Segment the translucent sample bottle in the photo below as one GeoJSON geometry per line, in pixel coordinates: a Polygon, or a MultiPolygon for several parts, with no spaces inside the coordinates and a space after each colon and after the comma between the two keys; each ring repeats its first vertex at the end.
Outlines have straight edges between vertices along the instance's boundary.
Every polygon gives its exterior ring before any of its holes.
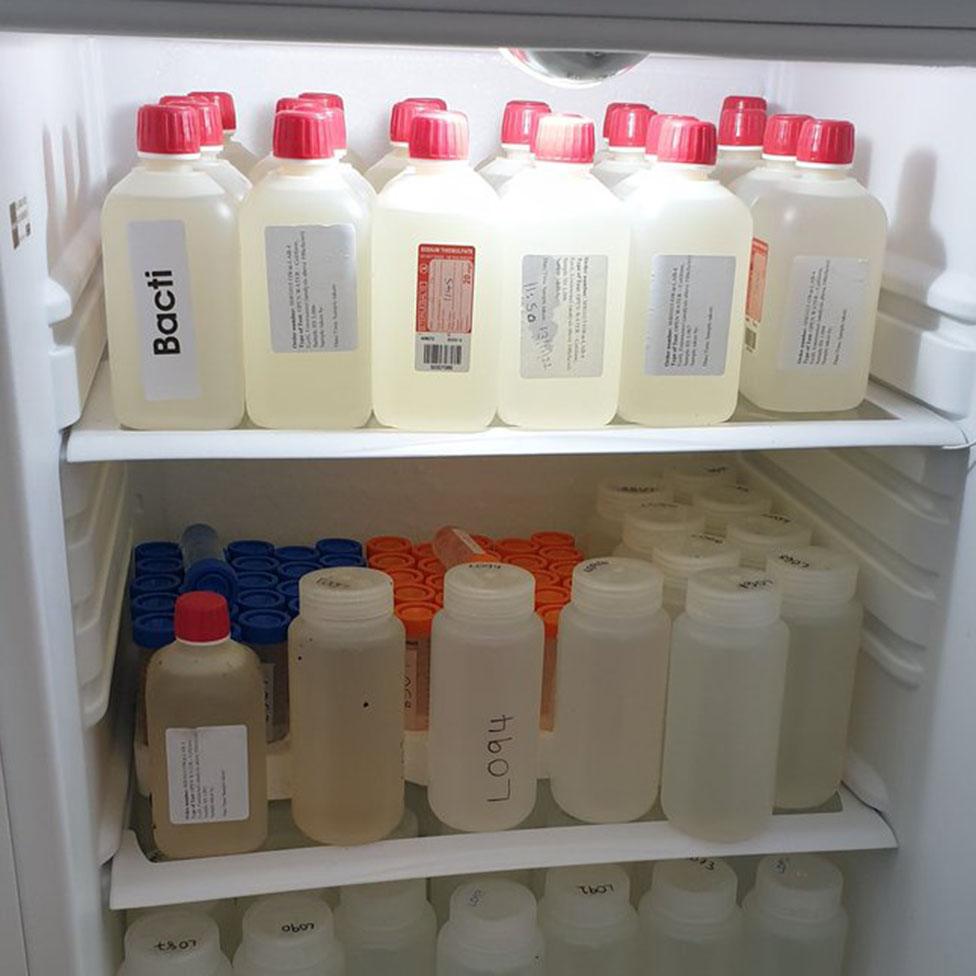
{"type": "Polygon", "coordinates": [[[765,110],[757,107],[730,107],[722,110],[718,130],[718,152],[714,178],[727,186],[743,175],[761,164],[766,117],[765,110]]]}
{"type": "Polygon", "coordinates": [[[417,115],[411,132],[410,169],[381,193],[374,211],[373,250],[373,405],[378,421],[391,426],[419,430],[472,430],[486,427],[494,417],[497,400],[498,198],[489,185],[468,166],[468,122],[461,113],[428,112],[417,115]]]}
{"type": "Polygon", "coordinates": [[[403,733],[404,627],[394,616],[392,580],[384,573],[359,566],[320,570],[300,578],[300,613],[289,629],[290,717],[293,771],[292,810],[296,824],[305,834],[322,843],[349,845],[381,839],[394,829],[403,815],[403,733]]]}
{"type": "Polygon", "coordinates": [[[842,905],[843,877],[839,869],[824,857],[808,854],[764,857],[758,867],[755,887],[743,901],[746,945],[745,966],[750,976],[840,976],[844,970],[844,956],[847,928],[847,915],[842,905]]]}
{"type": "Polygon", "coordinates": [[[216,102],[220,108],[223,140],[223,154],[244,176],[249,176],[250,171],[257,162],[257,156],[249,150],[238,140],[234,138],[237,126],[236,109],[232,93],[224,91],[191,91],[189,96],[205,96],[216,102]]]}
{"type": "Polygon", "coordinates": [[[124,960],[116,976],[221,976],[232,976],[231,965],[221,951],[217,926],[210,916],[202,912],[183,909],[148,912],[127,928],[124,940],[124,960]]]}
{"type": "Polygon", "coordinates": [[[190,591],[206,591],[218,593],[230,602],[235,600],[237,592],[237,573],[226,560],[225,553],[215,529],[206,523],[194,523],[183,530],[179,544],[185,569],[184,588],[190,591]]]}
{"type": "Polygon", "coordinates": [[[546,943],[546,967],[548,972],[564,976],[637,976],[639,954],[639,927],[637,913],[630,903],[630,880],[623,868],[614,864],[550,868],[545,874],[545,894],[539,906],[539,921],[546,943]]]}
{"type": "Polygon", "coordinates": [[[513,177],[502,189],[501,353],[498,414],[507,424],[544,429],[593,428],[609,423],[617,410],[629,228],[620,202],[592,174],[594,133],[592,121],[576,115],[549,114],[539,120],[535,145],[536,164],[513,177]]]}
{"type": "Polygon", "coordinates": [[[286,973],[296,976],[346,976],[345,951],[336,937],[331,909],[322,898],[309,894],[279,894],[259,899],[248,908],[243,917],[241,943],[234,957],[233,976],[279,976],[286,973]]]}
{"type": "Polygon", "coordinates": [[[288,647],[287,638],[291,617],[286,611],[279,609],[250,609],[240,613],[237,621],[241,629],[241,640],[256,653],[260,661],[264,688],[264,702],[267,742],[273,742],[284,738],[288,731],[289,721],[288,647]]]}
{"type": "Polygon", "coordinates": [[[340,176],[325,116],[285,110],[275,116],[274,153],[281,164],[256,186],[240,210],[241,238],[246,393],[248,415],[258,426],[274,428],[350,428],[364,425],[371,413],[369,323],[369,209],[340,176]]]}
{"type": "Polygon", "coordinates": [[[454,567],[444,576],[444,608],[434,619],[431,638],[431,692],[428,749],[429,776],[428,801],[437,817],[452,828],[468,831],[500,830],[516,826],[529,815],[535,805],[544,632],[542,621],[534,612],[534,579],[529,572],[513,565],[474,563],[454,567]]]}
{"type": "Polygon", "coordinates": [[[658,976],[740,976],[742,944],[742,914],[736,903],[737,879],[734,871],[722,860],[710,858],[696,858],[659,862],[654,866],[650,890],[640,899],[639,910],[643,952],[648,971],[658,976]]]}
{"type": "Polygon", "coordinates": [[[764,514],[770,510],[772,505],[772,498],[764,492],[739,484],[720,484],[706,487],[693,495],[692,504],[704,513],[706,522],[706,532],[723,537],[732,521],[752,515],[764,514]]]}
{"type": "Polygon", "coordinates": [[[345,131],[345,107],[343,97],[337,93],[313,91],[299,92],[299,98],[321,102],[326,112],[336,111],[343,120],[341,141],[336,143],[336,157],[344,164],[348,166],[361,176],[365,170],[365,164],[358,154],[348,148],[345,131]]]}
{"type": "Polygon", "coordinates": [[[740,560],[740,553],[734,546],[717,536],[700,533],[666,540],[654,548],[651,559],[663,574],[663,606],[673,620],[684,611],[686,591],[689,577],[705,570],[738,567],[740,560]]]}
{"type": "Polygon", "coordinates": [[[802,125],[811,116],[796,114],[778,114],[767,117],[763,142],[762,163],[746,172],[730,185],[730,189],[750,208],[761,195],[797,175],[796,159],[797,143],[802,125]]]}
{"type": "Polygon", "coordinates": [[[154,839],[159,849],[170,858],[202,857],[253,851],[263,843],[267,830],[267,808],[264,694],[259,661],[252,651],[230,639],[230,624],[226,600],[213,592],[184,593],[175,604],[175,642],[157,651],[150,661],[146,681],[146,708],[154,839]]]}
{"type": "Polygon", "coordinates": [[[649,501],[670,501],[672,493],[662,477],[649,476],[642,478],[613,478],[602,481],[597,488],[595,513],[588,522],[583,535],[583,550],[588,557],[607,556],[612,554],[614,549],[622,540],[623,522],[625,513],[649,501]]]}
{"type": "MultiPolygon", "coordinates": [[[[278,99],[275,105],[275,119],[280,112],[287,111],[298,111],[320,115],[324,114],[322,103],[314,100],[286,96],[278,99]]],[[[249,175],[253,186],[257,186],[268,174],[277,168],[282,163],[272,150],[256,164],[249,175]]]]}
{"type": "Polygon", "coordinates": [[[789,638],[787,627],[779,618],[781,593],[778,583],[758,570],[722,569],[698,573],[688,581],[687,610],[674,624],[671,657],[661,795],[663,811],[674,826],[688,834],[708,840],[730,842],[752,837],[766,826],[772,814],[776,772],[776,762],[789,638]]]}
{"type": "Polygon", "coordinates": [[[435,603],[410,603],[396,604],[396,614],[405,628],[404,728],[409,731],[426,731],[429,723],[430,686],[430,643],[433,618],[439,609],[435,603]]]}
{"type": "Polygon", "coordinates": [[[514,175],[532,164],[533,160],[532,145],[539,117],[552,111],[547,103],[539,101],[515,100],[506,103],[501,128],[501,152],[480,165],[476,170],[496,191],[514,175]]]}
{"type": "MultiPolygon", "coordinates": [[[[139,693],[137,697],[135,715],[136,740],[148,745],[145,704],[146,677],[150,660],[155,651],[172,643],[175,637],[173,622],[173,608],[167,611],[151,613],[132,618],[132,639],[138,653],[140,669],[139,693]]],[[[145,600],[147,597],[138,597],[137,600],[145,600]]],[[[174,604],[176,597],[171,597],[174,604]]]]}
{"type": "Polygon", "coordinates": [[[740,550],[741,557],[740,564],[748,568],[766,569],[768,557],[789,549],[809,545],[812,537],[812,529],[805,523],[782,514],[767,512],[738,518],[727,526],[726,541],[740,550]]]}
{"type": "Polygon", "coordinates": [[[658,150],[661,132],[665,123],[671,120],[683,120],[696,121],[695,116],[663,113],[652,114],[649,121],[646,135],[644,159],[644,165],[613,186],[612,190],[619,199],[626,199],[637,190],[645,186],[650,177],[658,158],[658,150]]]}
{"type": "Polygon", "coordinates": [[[657,427],[718,423],[731,417],[737,402],[752,223],[747,207],[710,174],[716,160],[715,128],[710,122],[672,119],[663,125],[652,175],[626,201],[632,224],[619,411],[625,420],[657,427]]]}
{"type": "Polygon", "coordinates": [[[553,740],[550,761],[550,786],[554,800],[572,817],[594,824],[635,820],[650,810],[658,795],[671,622],[661,607],[662,577],[658,569],[645,561],[606,557],[580,563],[573,572],[572,597],[560,617],[553,740]]]}
{"type": "MultiPolygon", "coordinates": [[[[130,909],[125,912],[126,927],[130,927],[138,920],[148,915],[158,915],[164,912],[201,913],[211,918],[217,925],[221,951],[230,960],[240,941],[240,916],[234,899],[215,899],[207,901],[177,904],[148,908],[130,909]]],[[[183,941],[169,939],[165,941],[183,941]]]]}
{"type": "Polygon", "coordinates": [[[721,483],[736,483],[737,473],[734,465],[720,460],[682,461],[666,469],[665,478],[672,488],[674,495],[674,500],[683,504],[691,504],[694,495],[710,485],[721,483]]]}
{"type": "Polygon", "coordinates": [[[855,597],[858,572],[857,562],[847,554],[816,546],[808,546],[784,551],[768,559],[766,572],[780,583],[783,593],[782,617],[790,630],[790,646],[778,757],[776,806],[791,809],[816,807],[826,802],[839,787],[845,763],[848,727],[861,634],[863,609],[855,597]]]}
{"type": "Polygon", "coordinates": [[[647,501],[624,515],[622,543],[613,551],[615,556],[642,559],[649,562],[653,560],[653,550],[666,542],[704,532],[705,522],[704,514],[690,506],[671,501],[647,501]]]}
{"type": "Polygon", "coordinates": [[[426,896],[426,883],[423,878],[401,881],[343,887],[336,915],[337,932],[346,950],[347,962],[347,976],[433,976],[437,928],[435,913],[426,896]]]}
{"type": "Polygon", "coordinates": [[[854,126],[847,121],[810,119],[803,124],[797,148],[798,175],[758,199],[752,208],[755,237],[746,312],[746,337],[742,371],[742,394],[762,409],[783,412],[841,411],[855,408],[866,394],[885,247],[887,220],[883,206],[849,172],[854,153],[854,126]]]}
{"type": "Polygon", "coordinates": [[[537,922],[537,908],[535,898],[529,889],[515,882],[502,879],[482,879],[460,885],[450,899],[450,917],[439,933],[436,954],[436,976],[542,976],[545,972],[545,944],[537,922]]]}
{"type": "Polygon", "coordinates": [[[139,109],[137,141],[140,162],[109,192],[102,210],[103,267],[113,404],[116,416],[123,425],[140,429],[216,429],[236,427],[243,415],[243,374],[241,349],[239,267],[235,204],[212,178],[196,168],[200,153],[198,110],[190,106],[146,105],[139,109]]]}
{"type": "Polygon", "coordinates": [[[592,174],[611,190],[619,183],[646,165],[645,156],[648,124],[654,113],[647,105],[640,103],[619,103],[607,111],[604,123],[607,151],[594,166],[592,174]]]}
{"type": "Polygon", "coordinates": [[[390,149],[384,156],[365,171],[365,176],[378,194],[387,183],[410,165],[408,148],[413,118],[424,112],[447,109],[447,103],[441,98],[411,97],[394,104],[391,111],[390,126],[390,149]]]}

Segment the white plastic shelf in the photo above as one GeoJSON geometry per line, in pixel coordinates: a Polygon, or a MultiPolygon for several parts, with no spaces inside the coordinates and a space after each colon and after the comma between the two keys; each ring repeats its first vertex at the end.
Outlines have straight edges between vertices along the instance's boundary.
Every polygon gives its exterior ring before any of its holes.
{"type": "Polygon", "coordinates": [[[743,402],[731,421],[715,426],[676,428],[646,428],[620,422],[601,429],[581,431],[530,431],[498,425],[477,433],[426,433],[397,431],[374,424],[357,431],[318,431],[264,430],[248,426],[222,431],[139,431],[120,428],[112,410],[108,365],[102,362],[81,418],[69,434],[66,451],[67,461],[84,462],[112,460],[312,458],[347,459],[413,457],[653,453],[897,445],[961,447],[967,443],[964,433],[955,423],[886,388],[872,383],[866,402],[855,411],[828,417],[783,418],[763,413],[743,402]]]}

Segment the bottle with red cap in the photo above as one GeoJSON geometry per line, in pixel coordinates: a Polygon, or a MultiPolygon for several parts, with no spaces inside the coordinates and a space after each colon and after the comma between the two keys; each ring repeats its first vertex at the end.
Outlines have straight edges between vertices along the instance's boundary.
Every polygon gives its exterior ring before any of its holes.
{"type": "Polygon", "coordinates": [[[103,267],[113,404],[120,424],[139,429],[219,429],[236,427],[243,415],[243,393],[237,205],[211,176],[200,170],[200,120],[199,105],[142,105],[137,116],[138,164],[108,193],[102,212],[103,267]]]}
{"type": "Polygon", "coordinates": [[[380,192],[374,211],[372,254],[373,408],[379,422],[404,429],[456,431],[484,429],[494,417],[497,401],[498,196],[468,162],[468,121],[462,113],[437,110],[416,114],[411,128],[408,167],[380,192]]]}
{"type": "MultiPolygon", "coordinates": [[[[342,96],[336,93],[309,91],[299,93],[299,98],[322,102],[325,107],[338,109],[345,119],[345,105],[342,96]]],[[[345,128],[343,128],[343,134],[342,145],[336,144],[336,156],[340,161],[349,165],[360,175],[365,171],[366,167],[360,156],[349,148],[345,141],[345,128]]]]}
{"type": "Polygon", "coordinates": [[[231,640],[228,606],[223,596],[203,590],[180,595],[175,606],[175,641],[155,653],[149,662],[146,680],[146,708],[154,839],[160,850],[169,858],[203,857],[248,852],[261,847],[267,835],[267,803],[264,684],[259,660],[252,650],[231,640]]]}
{"type": "Polygon", "coordinates": [[[378,193],[387,183],[405,169],[409,161],[409,145],[412,123],[417,114],[427,111],[442,111],[447,109],[447,104],[443,99],[435,97],[411,97],[395,103],[391,110],[389,134],[390,148],[388,152],[365,171],[366,178],[378,193]]]}
{"type": "Polygon", "coordinates": [[[799,114],[777,114],[768,117],[763,142],[762,164],[750,170],[731,184],[730,188],[750,208],[761,195],[797,173],[796,160],[797,143],[802,125],[811,116],[799,114]]]}
{"type": "Polygon", "coordinates": [[[502,307],[499,321],[502,337],[498,414],[509,424],[542,429],[595,428],[610,422],[617,408],[629,230],[623,208],[610,191],[592,175],[594,123],[580,115],[552,114],[541,117],[537,130],[534,165],[515,176],[502,188],[502,307]]]}
{"type": "Polygon", "coordinates": [[[882,204],[850,174],[855,148],[854,124],[845,120],[809,119],[801,126],[796,155],[797,176],[777,184],[753,204],[754,235],[746,312],[745,348],[742,371],[742,393],[760,408],[780,412],[821,412],[854,409],[866,395],[888,222],[882,204]]]}
{"type": "Polygon", "coordinates": [[[546,102],[526,100],[514,100],[506,103],[501,126],[501,152],[479,166],[476,171],[488,181],[491,186],[497,190],[513,176],[533,162],[532,143],[539,118],[552,110],[546,102]]]}
{"type": "MultiPolygon", "coordinates": [[[[324,109],[323,101],[318,100],[286,96],[277,99],[275,106],[275,117],[281,111],[297,111],[320,112],[324,109]]],[[[272,147],[271,151],[257,162],[250,174],[251,183],[256,186],[264,177],[279,165],[279,161],[272,147]]]]}
{"type": "Polygon", "coordinates": [[[236,107],[232,93],[225,91],[194,91],[187,93],[192,97],[205,97],[217,104],[220,111],[223,141],[222,156],[244,175],[250,177],[250,171],[258,160],[257,156],[234,138],[237,127],[236,107]]]}
{"type": "Polygon", "coordinates": [[[640,186],[626,198],[632,226],[619,412],[624,419],[651,426],[678,426],[717,423],[729,418],[736,406],[752,222],[744,204],[714,178],[716,131],[712,123],[678,118],[665,121],[660,134],[657,163],[640,186]]]}
{"type": "Polygon", "coordinates": [[[593,174],[611,190],[619,183],[647,165],[645,155],[649,122],[656,113],[644,103],[615,103],[605,114],[605,134],[607,141],[607,151],[593,168],[593,174]]]}
{"type": "Polygon", "coordinates": [[[323,113],[285,110],[275,115],[274,154],[278,164],[254,189],[240,209],[245,379],[248,416],[259,426],[271,428],[339,429],[363,426],[371,413],[369,341],[369,257],[370,209],[344,180],[335,154],[329,120],[323,113]]]}
{"type": "Polygon", "coordinates": [[[618,198],[625,199],[646,181],[656,163],[661,130],[665,122],[671,119],[685,119],[695,121],[696,117],[688,115],[656,113],[651,116],[648,122],[644,152],[644,165],[638,168],[625,178],[612,187],[613,191],[618,198]]]}
{"type": "Polygon", "coordinates": [[[753,105],[744,105],[740,107],[723,107],[718,128],[718,151],[714,177],[726,186],[753,168],[761,164],[766,120],[766,109],[753,105]]]}

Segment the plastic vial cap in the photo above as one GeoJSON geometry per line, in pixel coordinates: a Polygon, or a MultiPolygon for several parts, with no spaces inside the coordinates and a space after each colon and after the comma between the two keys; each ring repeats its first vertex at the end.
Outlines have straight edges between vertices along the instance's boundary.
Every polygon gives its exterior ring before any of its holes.
{"type": "Polygon", "coordinates": [[[501,129],[501,144],[506,145],[516,145],[531,146],[540,117],[551,112],[550,106],[543,101],[520,100],[507,101],[504,111],[501,129]]]}
{"type": "Polygon", "coordinates": [[[595,146],[595,128],[592,120],[582,115],[567,113],[551,113],[540,118],[537,128],[533,151],[537,160],[552,162],[561,162],[579,164],[591,164],[594,158],[595,146]]]}
{"type": "Polygon", "coordinates": [[[703,533],[705,526],[705,515],[691,506],[671,501],[646,501],[624,514],[622,535],[623,543],[634,550],[651,550],[669,536],[680,538],[689,535],[703,533]]]}
{"type": "Polygon", "coordinates": [[[138,152],[159,155],[194,156],[200,153],[200,128],[199,113],[195,107],[188,105],[153,105],[142,105],[138,110],[136,142],[138,152]]]}
{"type": "Polygon", "coordinates": [[[688,115],[659,113],[652,116],[649,121],[646,135],[645,148],[645,153],[650,156],[657,157],[661,131],[666,122],[676,120],[696,121],[696,117],[688,115]]]}
{"type": "Polygon", "coordinates": [[[845,603],[853,599],[856,593],[858,574],[858,564],[854,558],[845,553],[818,546],[800,546],[768,556],[765,571],[781,585],[784,599],[807,603],[828,604],[845,603]]]}
{"type": "Polygon", "coordinates": [[[360,621],[391,615],[394,608],[394,598],[392,580],[383,572],[362,567],[340,567],[327,569],[319,569],[303,576],[300,581],[299,594],[302,616],[315,620],[330,621],[360,621]]]}
{"type": "Polygon", "coordinates": [[[709,534],[699,533],[664,541],[653,548],[653,561],[668,580],[687,580],[694,574],[707,570],[731,569],[739,565],[740,551],[725,540],[709,534]]]}
{"type": "Polygon", "coordinates": [[[782,596],[780,585],[764,571],[745,568],[719,568],[693,574],[688,580],[686,599],[686,612],[693,618],[713,623],[733,626],[762,627],[772,624],[779,618],[782,596]]]}
{"type": "Polygon", "coordinates": [[[765,110],[758,108],[741,108],[739,109],[723,109],[720,118],[718,133],[718,144],[723,147],[763,147],[766,118],[765,110]]]}
{"type": "Polygon", "coordinates": [[[764,113],[767,109],[767,102],[765,98],[760,96],[742,95],[729,95],[724,98],[722,106],[722,111],[730,109],[736,110],[748,108],[755,109],[761,109],[764,113]]]}
{"type": "MultiPolygon", "coordinates": [[[[259,571],[251,571],[249,572],[240,572],[238,576],[238,601],[242,600],[247,591],[273,589],[277,587],[278,577],[275,572],[259,571]]],[[[239,571],[241,566],[235,566],[235,571],[239,571]]]]}
{"type": "Polygon", "coordinates": [[[216,101],[220,108],[222,127],[224,131],[233,131],[237,128],[236,109],[232,94],[225,91],[192,91],[187,94],[196,97],[206,97],[216,101]]]}
{"type": "Polygon", "coordinates": [[[601,482],[597,489],[596,504],[597,513],[602,517],[613,522],[621,521],[624,517],[625,513],[650,500],[669,501],[672,495],[661,477],[649,477],[642,479],[612,479],[601,482]]]}
{"type": "Polygon", "coordinates": [[[424,916],[427,908],[426,883],[424,879],[412,879],[382,883],[342,886],[340,893],[340,904],[343,915],[343,923],[357,929],[380,933],[390,933],[411,926],[424,916]]]}
{"type": "Polygon", "coordinates": [[[466,116],[460,112],[443,110],[428,110],[415,115],[411,124],[409,140],[409,156],[414,159],[433,160],[464,160],[468,158],[469,142],[468,121],[466,116]]]}
{"type": "Polygon", "coordinates": [[[298,616],[300,612],[300,599],[296,595],[296,597],[289,599],[287,607],[289,615],[293,618],[298,616]]]}
{"type": "Polygon", "coordinates": [[[312,971],[336,952],[340,951],[335,939],[332,913],[325,901],[312,895],[282,894],[259,899],[247,909],[242,920],[242,940],[235,959],[235,971],[244,963],[272,974],[306,969],[312,971]]]}
{"type": "Polygon", "coordinates": [[[173,642],[175,638],[173,611],[166,613],[153,613],[140,616],[132,620],[132,633],[133,641],[140,647],[155,650],[173,642]]]}
{"type": "Polygon", "coordinates": [[[329,159],[334,155],[334,149],[329,125],[324,115],[302,111],[287,110],[276,113],[274,120],[273,145],[273,153],[276,158],[287,159],[329,159]]]}
{"type": "Polygon", "coordinates": [[[677,119],[669,119],[662,127],[659,138],[657,156],[660,163],[678,163],[687,165],[714,166],[717,156],[717,148],[715,127],[712,123],[697,120],[677,119]]]}
{"type": "Polygon", "coordinates": [[[288,599],[297,598],[299,593],[300,580],[286,580],[278,583],[275,589],[288,599]]]}
{"type": "Polygon", "coordinates": [[[783,550],[808,545],[812,536],[811,528],[784,515],[774,513],[751,514],[729,524],[726,536],[727,541],[739,548],[742,555],[742,565],[766,569],[768,556],[783,550]]]}
{"type": "Polygon", "coordinates": [[[535,585],[534,578],[530,572],[514,565],[497,563],[469,563],[453,567],[444,576],[444,609],[455,616],[475,619],[526,616],[534,611],[535,585]]]}
{"type": "Polygon", "coordinates": [[[574,547],[576,543],[575,538],[572,533],[560,531],[546,530],[532,533],[528,541],[540,548],[556,546],[569,547],[574,547]]]}
{"type": "Polygon", "coordinates": [[[347,137],[345,117],[344,111],[340,108],[334,107],[324,107],[320,114],[325,117],[334,153],[347,149],[347,137]]]}
{"type": "Polygon", "coordinates": [[[201,147],[219,147],[223,145],[223,133],[219,107],[211,101],[199,97],[185,96],[164,96],[158,100],[161,105],[184,105],[196,109],[199,114],[201,147]]]}
{"type": "MultiPolygon", "coordinates": [[[[263,645],[280,644],[287,640],[287,631],[292,617],[283,609],[246,609],[238,617],[242,638],[247,644],[263,645]]],[[[286,605],[284,597],[280,597],[282,608],[286,605]]]]}
{"type": "Polygon", "coordinates": [[[781,158],[795,158],[799,136],[803,125],[811,116],[801,114],[777,114],[768,117],[764,131],[763,148],[763,155],[781,158]]]}
{"type": "Polygon", "coordinates": [[[486,878],[459,885],[450,898],[450,922],[457,931],[458,941],[484,951],[496,950],[501,953],[533,945],[538,937],[536,900],[531,891],[519,883],[507,879],[486,878]]]}
{"type": "Polygon", "coordinates": [[[577,565],[572,576],[571,604],[584,613],[608,614],[626,616],[653,613],[661,607],[663,592],[663,576],[658,568],[643,560],[615,557],[590,559],[577,565]]]}
{"type": "Polygon", "coordinates": [[[251,589],[239,594],[237,601],[237,606],[240,612],[248,610],[266,610],[283,609],[286,604],[286,598],[274,589],[275,583],[268,588],[251,589]]]}
{"type": "Polygon", "coordinates": [[[172,593],[147,593],[134,597],[131,602],[130,609],[133,618],[153,614],[168,614],[171,620],[175,606],[176,594],[172,593]]]}
{"type": "Polygon", "coordinates": [[[319,561],[309,562],[288,562],[281,565],[278,571],[279,578],[283,580],[292,579],[300,579],[304,576],[321,568],[319,561]]]}
{"type": "Polygon", "coordinates": [[[720,462],[689,462],[676,465],[669,469],[667,475],[677,493],[690,496],[704,487],[714,483],[734,483],[736,476],[736,471],[732,465],[720,462]]]}
{"type": "Polygon", "coordinates": [[[185,577],[185,588],[189,591],[207,591],[217,593],[231,600],[236,596],[237,588],[237,579],[235,570],[222,559],[211,559],[207,558],[192,564],[187,570],[185,577]]]}
{"type": "Polygon", "coordinates": [[[433,602],[409,602],[396,605],[396,615],[404,625],[406,637],[412,640],[429,638],[433,619],[439,608],[433,602]]]}
{"type": "Polygon", "coordinates": [[[320,113],[323,108],[322,103],[309,99],[286,96],[278,99],[275,106],[275,114],[285,111],[301,111],[316,114],[320,113]]]}
{"type": "Polygon", "coordinates": [[[443,99],[426,97],[411,97],[398,102],[393,105],[391,112],[389,137],[391,142],[406,145],[409,141],[413,118],[422,112],[447,109],[447,104],[443,99]]]}
{"type": "Polygon", "coordinates": [[[605,110],[602,127],[602,138],[607,139],[609,132],[610,119],[614,111],[620,106],[625,106],[633,103],[615,102],[609,102],[605,110]]]}
{"type": "Polygon", "coordinates": [[[275,550],[275,558],[282,564],[290,562],[303,562],[314,563],[318,560],[316,550],[311,547],[305,546],[295,545],[279,547],[275,550]]]}
{"type": "Polygon", "coordinates": [[[182,553],[178,544],[170,541],[153,540],[137,544],[134,548],[133,555],[135,560],[150,558],[173,558],[182,559],[182,553]]]}
{"type": "Polygon", "coordinates": [[[611,148],[635,148],[642,149],[646,146],[648,124],[655,113],[644,103],[619,103],[608,110],[604,120],[605,138],[611,148]]]}
{"type": "Polygon", "coordinates": [[[337,537],[319,539],[314,545],[320,555],[324,557],[339,556],[363,556],[363,545],[358,541],[353,539],[337,537]]]}
{"type": "Polygon", "coordinates": [[[708,515],[713,514],[720,517],[734,517],[753,514],[762,514],[768,512],[772,504],[772,498],[767,494],[744,485],[726,483],[711,485],[693,494],[693,505],[703,511],[708,515]]]}
{"type": "Polygon", "coordinates": [[[338,109],[344,112],[344,102],[342,96],[336,93],[324,92],[306,91],[299,94],[298,98],[311,100],[322,104],[324,107],[338,109]]]}
{"type": "Polygon", "coordinates": [[[231,541],[226,548],[226,554],[229,559],[241,557],[273,557],[274,549],[273,543],[265,540],[249,539],[231,541]]]}
{"type": "Polygon", "coordinates": [[[654,867],[650,891],[642,901],[648,904],[652,912],[665,916],[680,923],[721,924],[736,910],[737,878],[731,867],[723,860],[710,858],[690,858],[656,863],[654,867]]]}
{"type": "Polygon", "coordinates": [[[798,165],[834,165],[843,166],[850,165],[853,161],[855,145],[855,128],[853,123],[844,120],[824,119],[809,119],[803,124],[798,139],[796,156],[798,165]]]}
{"type": "Polygon", "coordinates": [[[167,575],[171,574],[180,576],[184,573],[182,559],[174,557],[162,557],[160,558],[146,558],[135,560],[135,576],[154,575],[167,575]]]}
{"type": "Polygon", "coordinates": [[[133,976],[215,976],[228,964],[220,949],[218,928],[214,920],[203,912],[178,909],[151,912],[140,917],[127,929],[124,940],[125,963],[121,972],[133,976]]]}
{"type": "Polygon", "coordinates": [[[630,881],[625,871],[617,864],[606,864],[550,868],[545,874],[545,890],[542,913],[577,928],[604,928],[627,922],[634,915],[630,902],[630,881]]]}
{"type": "Polygon", "coordinates": [[[323,556],[319,561],[319,565],[323,568],[332,568],[344,566],[362,566],[366,565],[364,557],[360,555],[334,555],[332,556],[323,556]]]}
{"type": "Polygon", "coordinates": [[[824,857],[810,854],[795,854],[786,856],[771,855],[762,859],[757,870],[755,893],[757,907],[769,914],[798,921],[821,922],[832,918],[840,911],[843,888],[843,876],[838,867],[824,857]]]}
{"type": "Polygon", "coordinates": [[[222,595],[207,591],[198,591],[182,594],[177,600],[175,606],[174,624],[176,639],[192,643],[203,643],[219,641],[228,637],[230,630],[230,622],[227,601],[222,595]]]}
{"type": "Polygon", "coordinates": [[[132,598],[145,594],[170,593],[175,594],[179,591],[181,583],[180,577],[175,574],[138,576],[130,584],[129,591],[132,598]]]}

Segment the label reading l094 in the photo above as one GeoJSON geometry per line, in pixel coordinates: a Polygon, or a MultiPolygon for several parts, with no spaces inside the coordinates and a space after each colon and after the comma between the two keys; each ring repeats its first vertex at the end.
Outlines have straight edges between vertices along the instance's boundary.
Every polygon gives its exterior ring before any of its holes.
{"type": "Polygon", "coordinates": [[[246,725],[230,725],[193,728],[167,728],[165,734],[170,822],[175,825],[212,823],[245,820],[249,817],[248,734],[246,725]]]}
{"type": "Polygon", "coordinates": [[[418,248],[415,335],[415,371],[467,372],[470,368],[470,349],[472,328],[475,273],[475,247],[462,245],[420,244],[418,248]]]}

